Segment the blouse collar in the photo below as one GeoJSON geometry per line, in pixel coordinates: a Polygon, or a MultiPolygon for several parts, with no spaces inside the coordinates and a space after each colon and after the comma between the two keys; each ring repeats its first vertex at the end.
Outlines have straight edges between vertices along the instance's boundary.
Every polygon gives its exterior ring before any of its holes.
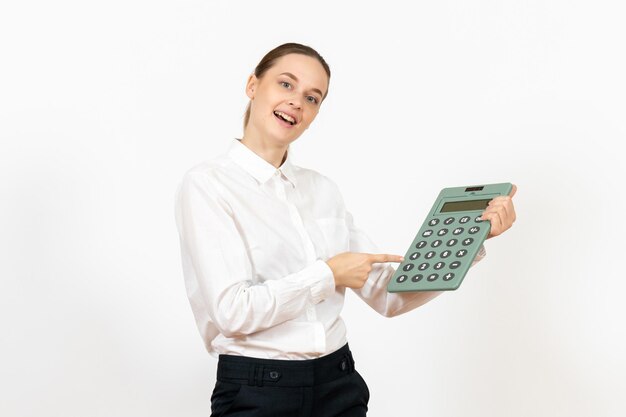
{"type": "Polygon", "coordinates": [[[254,178],[261,184],[265,183],[273,176],[282,174],[295,188],[297,184],[289,150],[288,148],[286,154],[286,159],[280,167],[276,168],[271,164],[255,153],[252,150],[242,143],[240,139],[235,139],[228,150],[228,156],[238,165],[254,178]]]}

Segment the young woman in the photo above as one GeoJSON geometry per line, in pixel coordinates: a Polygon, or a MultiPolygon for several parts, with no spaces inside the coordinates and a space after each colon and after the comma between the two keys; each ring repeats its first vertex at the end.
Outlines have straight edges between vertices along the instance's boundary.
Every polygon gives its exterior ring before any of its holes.
{"type": "MultiPolygon", "coordinates": [[[[438,292],[388,293],[385,287],[395,271],[389,262],[401,262],[402,256],[379,253],[368,236],[356,227],[337,187],[330,179],[314,171],[293,165],[288,148],[312,123],[328,93],[330,70],[323,58],[311,47],[290,43],[277,47],[264,56],[247,82],[246,93],[250,100],[245,116],[243,138],[233,140],[225,154],[195,166],[184,175],[176,194],[176,219],[180,237],[183,270],[188,295],[197,324],[208,351],[218,358],[217,381],[211,399],[212,416],[365,416],[370,393],[365,382],[356,370],[347,342],[345,325],[340,316],[345,292],[348,287],[380,314],[390,317],[410,311],[437,296],[438,292]]],[[[499,235],[510,227],[515,219],[512,196],[495,198],[482,216],[492,223],[491,236],[499,235]]],[[[483,250],[475,262],[485,255],[483,250]]]]}

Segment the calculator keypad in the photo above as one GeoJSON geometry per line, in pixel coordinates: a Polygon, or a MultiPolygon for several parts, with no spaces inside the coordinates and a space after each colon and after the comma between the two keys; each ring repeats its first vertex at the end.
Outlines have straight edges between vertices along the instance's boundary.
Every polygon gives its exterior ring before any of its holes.
{"type": "Polygon", "coordinates": [[[451,216],[444,219],[433,218],[425,222],[425,230],[419,231],[417,241],[403,263],[398,267],[396,282],[403,285],[409,285],[413,283],[424,283],[424,288],[428,285],[434,285],[438,282],[450,286],[455,277],[462,277],[466,271],[461,268],[472,262],[478,250],[478,243],[482,242],[482,238],[476,239],[477,234],[484,228],[480,215],[473,218],[469,214],[456,217],[451,216]],[[461,270],[461,275],[457,274],[461,270]]]}
{"type": "Polygon", "coordinates": [[[442,188],[428,214],[419,227],[401,262],[387,283],[387,291],[391,293],[400,292],[456,290],[461,284],[480,251],[483,243],[487,237],[491,228],[491,222],[481,218],[491,201],[498,196],[510,195],[514,185],[509,182],[442,188]]]}

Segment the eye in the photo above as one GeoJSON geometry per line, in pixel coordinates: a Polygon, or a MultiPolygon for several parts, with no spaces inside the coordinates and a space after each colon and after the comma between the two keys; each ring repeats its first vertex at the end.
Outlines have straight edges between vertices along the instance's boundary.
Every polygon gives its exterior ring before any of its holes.
{"type": "Polygon", "coordinates": [[[308,96],[307,95],[306,100],[310,102],[310,103],[317,104],[319,103],[319,101],[316,97],[312,96],[308,96]]]}
{"type": "Polygon", "coordinates": [[[291,86],[290,82],[282,81],[280,82],[281,86],[282,86],[286,88],[290,88],[291,86]]]}

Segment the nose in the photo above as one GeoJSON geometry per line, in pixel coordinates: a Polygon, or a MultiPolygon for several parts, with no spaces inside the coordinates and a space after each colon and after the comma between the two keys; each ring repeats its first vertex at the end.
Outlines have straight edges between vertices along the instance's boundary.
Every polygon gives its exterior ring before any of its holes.
{"type": "Polygon", "coordinates": [[[296,97],[291,97],[288,101],[288,103],[289,105],[298,109],[302,108],[301,107],[301,101],[296,97]]]}

